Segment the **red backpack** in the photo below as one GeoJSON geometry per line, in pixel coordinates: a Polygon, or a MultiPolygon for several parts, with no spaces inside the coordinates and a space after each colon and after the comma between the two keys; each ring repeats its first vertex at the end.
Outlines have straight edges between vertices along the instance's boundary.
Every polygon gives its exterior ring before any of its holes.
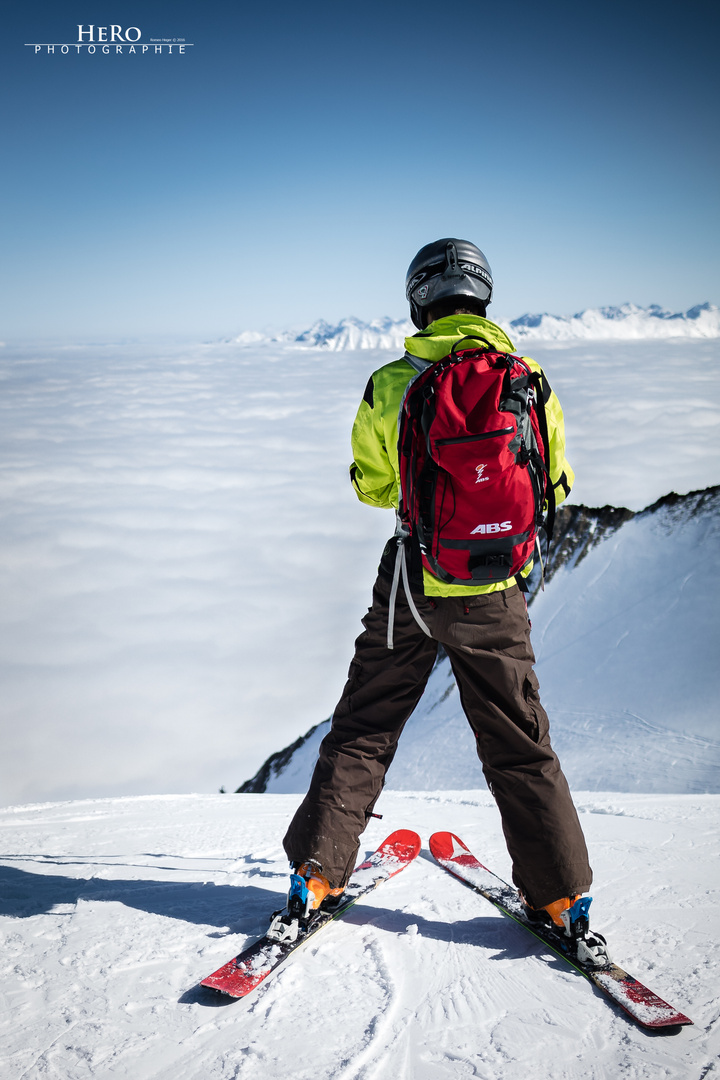
{"type": "Polygon", "coordinates": [[[483,585],[514,578],[531,561],[540,526],[544,524],[544,503],[548,503],[546,531],[549,538],[554,514],[554,492],[548,476],[549,447],[544,405],[551,392],[546,380],[518,357],[496,351],[483,339],[463,338],[453,346],[451,353],[423,370],[409,385],[400,408],[398,446],[400,470],[400,536],[416,535],[425,567],[443,582],[452,585],[483,585]],[[469,340],[480,341],[481,347],[457,348],[469,340]]]}

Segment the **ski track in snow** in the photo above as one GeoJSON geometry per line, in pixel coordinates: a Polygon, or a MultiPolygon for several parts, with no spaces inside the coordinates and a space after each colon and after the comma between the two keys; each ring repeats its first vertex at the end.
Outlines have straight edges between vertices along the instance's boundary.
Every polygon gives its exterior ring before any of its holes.
{"type": "Polygon", "coordinates": [[[246,1001],[226,1003],[197,989],[198,981],[262,931],[287,886],[287,868],[280,840],[299,797],[273,795],[148,797],[37,805],[0,811],[3,856],[0,860],[0,1073],[4,1080],[173,1080],[203,1076],[204,1080],[314,1080],[321,1075],[346,1080],[441,1080],[445,1078],[595,1080],[618,1076],[639,1080],[711,1078],[720,1052],[719,887],[716,852],[720,797],[579,793],[576,798],[595,871],[594,925],[607,934],[615,959],[696,1021],[674,1038],[649,1036],[606,1002],[591,985],[433,863],[426,848],[431,831],[449,828],[463,836],[481,859],[507,879],[510,869],[498,818],[489,792],[384,793],[377,807],[385,819],[369,824],[360,852],[369,851],[395,827],[416,827],[424,841],[421,857],[314,939],[246,1001]]]}

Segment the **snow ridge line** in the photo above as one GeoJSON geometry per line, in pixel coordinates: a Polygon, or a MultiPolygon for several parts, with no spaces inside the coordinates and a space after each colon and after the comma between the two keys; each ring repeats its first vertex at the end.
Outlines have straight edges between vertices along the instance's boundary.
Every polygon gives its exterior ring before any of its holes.
{"type": "MultiPolygon", "coordinates": [[[[587,309],[568,317],[548,313],[526,314],[512,320],[499,319],[499,323],[514,342],[532,341],[563,342],[586,340],[637,340],[678,338],[711,339],[720,337],[720,310],[716,305],[708,303],[696,305],[684,312],[672,312],[655,304],[645,307],[626,303],[620,306],[587,309]]],[[[416,333],[416,329],[409,319],[377,318],[367,322],[354,317],[345,317],[335,324],[320,319],[304,330],[288,330],[275,333],[245,331],[224,342],[250,347],[272,344],[282,344],[297,348],[320,348],[332,351],[383,349],[404,350],[404,339],[416,333]]]]}

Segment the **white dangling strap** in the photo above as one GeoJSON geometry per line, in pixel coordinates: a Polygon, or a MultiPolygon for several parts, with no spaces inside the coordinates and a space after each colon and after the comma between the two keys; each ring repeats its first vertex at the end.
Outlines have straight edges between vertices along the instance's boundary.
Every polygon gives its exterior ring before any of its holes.
{"type": "Polygon", "coordinates": [[[387,646],[391,651],[394,647],[393,636],[395,608],[400,575],[402,573],[403,586],[411,612],[416,622],[428,637],[433,637],[432,633],[422,618],[414,602],[410,588],[404,542],[405,537],[399,537],[389,605],[387,646]]]}
{"type": "Polygon", "coordinates": [[[387,642],[387,647],[390,651],[394,648],[393,637],[396,600],[400,575],[400,553],[404,551],[403,540],[399,539],[396,557],[389,603],[387,642]]]}
{"type": "Polygon", "coordinates": [[[401,566],[403,578],[403,583],[408,603],[414,618],[417,623],[427,636],[432,638],[432,633],[422,618],[414,602],[409,583],[404,546],[403,544],[402,553],[402,562],[401,566]]]}
{"type": "Polygon", "coordinates": [[[545,573],[539,534],[536,534],[536,538],[535,545],[540,565],[541,575],[540,584],[541,582],[541,592],[545,589],[544,583],[545,573]]]}

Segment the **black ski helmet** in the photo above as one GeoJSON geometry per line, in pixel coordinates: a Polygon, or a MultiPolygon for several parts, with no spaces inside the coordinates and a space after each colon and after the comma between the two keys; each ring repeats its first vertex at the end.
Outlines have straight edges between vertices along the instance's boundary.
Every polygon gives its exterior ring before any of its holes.
{"type": "Polygon", "coordinates": [[[406,276],[406,296],[410,304],[412,322],[421,330],[427,326],[428,309],[438,301],[452,296],[473,298],[487,305],[491,300],[493,284],[491,269],[482,251],[469,241],[452,238],[444,238],[424,246],[417,254],[411,263],[406,276]]]}

